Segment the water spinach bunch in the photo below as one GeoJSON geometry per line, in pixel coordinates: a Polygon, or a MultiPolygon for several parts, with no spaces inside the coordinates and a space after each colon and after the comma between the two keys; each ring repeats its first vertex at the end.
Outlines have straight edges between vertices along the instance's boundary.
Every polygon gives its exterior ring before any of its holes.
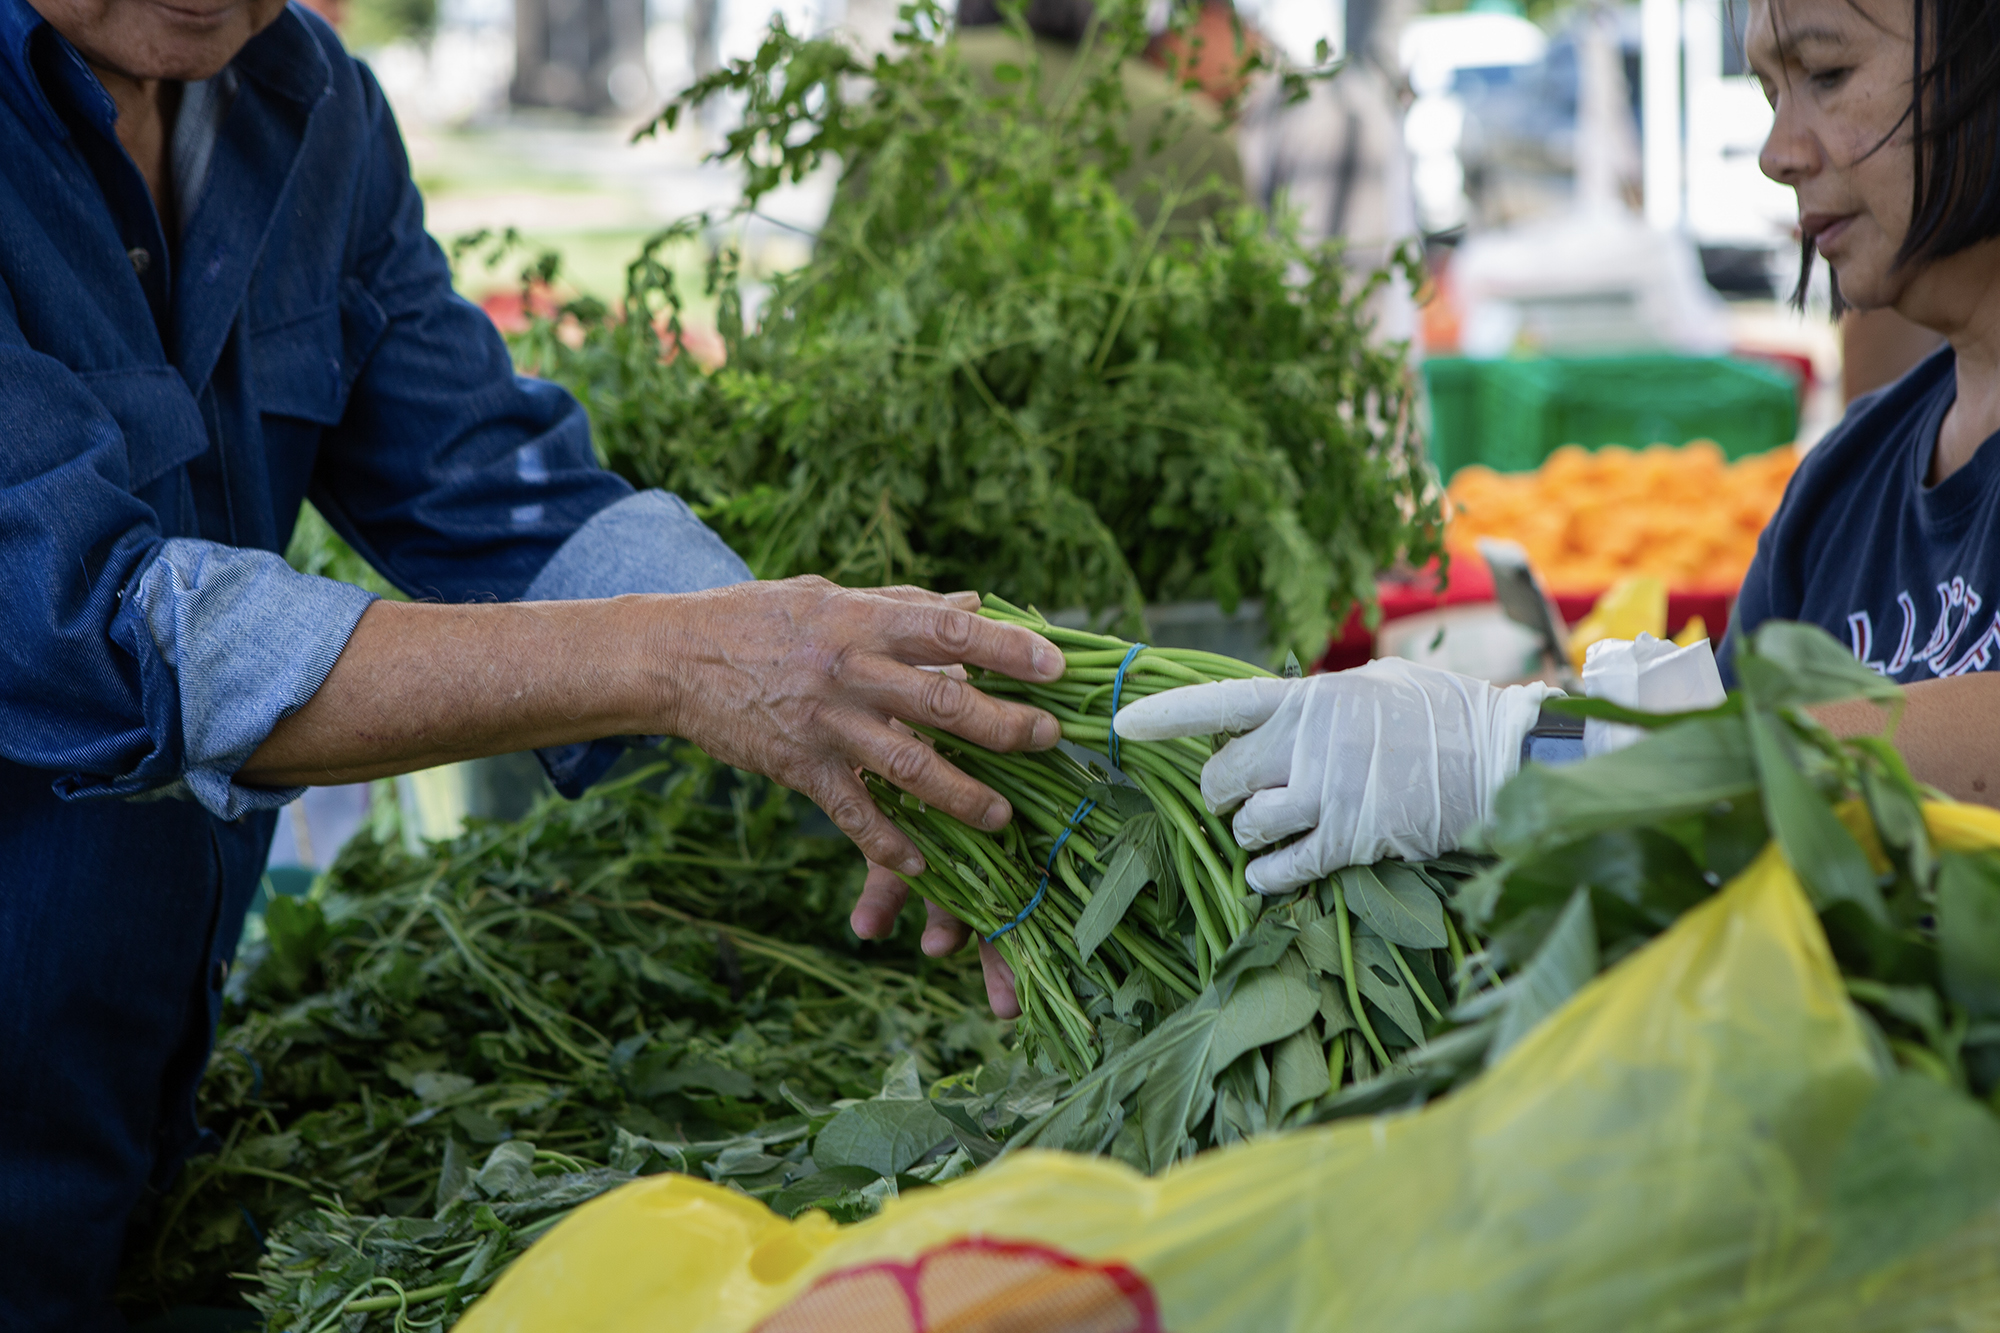
{"type": "MultiPolygon", "coordinates": [[[[983,614],[1041,632],[1066,653],[1067,673],[1053,684],[1030,684],[982,674],[980,688],[1046,709],[1059,719],[1066,747],[1038,754],[995,754],[938,732],[930,737],[952,761],[1011,800],[1017,819],[998,835],[983,834],[876,781],[877,802],[922,849],[928,866],[912,885],[995,943],[1014,970],[1023,1011],[1019,1040],[1073,1078],[1082,1078],[1110,1052],[1239,974],[1262,947],[1245,944],[1273,901],[1250,891],[1244,878],[1249,857],[1200,798],[1200,771],[1220,738],[1118,743],[1110,726],[1116,708],[1178,686],[1272,674],[1240,660],[1195,650],[1158,648],[1052,624],[990,595],[983,614]]],[[[1289,1037],[1317,1017],[1328,1049],[1315,1042],[1314,1097],[1349,1079],[1367,1078],[1425,1037],[1425,1018],[1442,1019],[1449,972],[1465,951],[1442,907],[1449,876],[1472,869],[1469,862],[1426,867],[1390,862],[1347,872],[1325,886],[1325,907],[1300,908],[1297,894],[1280,901],[1288,917],[1311,910],[1311,950],[1342,983],[1328,995],[1303,966],[1287,970],[1287,995],[1275,1040],[1289,1037]]]]}
{"type": "MultiPolygon", "coordinates": [[[[1776,843],[1810,895],[1853,999],[1895,1063],[1954,1098],[2000,1099],[2000,854],[1931,833],[1963,821],[1913,781],[1886,737],[1834,738],[1805,709],[1857,697],[1894,709],[1901,695],[1816,628],[1774,623],[1738,647],[1741,690],[1708,714],[1655,717],[1584,699],[1559,706],[1648,731],[1632,748],[1565,767],[1530,766],[1503,790],[1477,848],[1427,863],[1354,866],[1288,896],[1244,894],[1241,852],[1199,800],[1198,773],[1211,741],[1121,745],[1117,772],[1062,752],[999,757],[941,738],[953,760],[1015,801],[1016,829],[989,837],[880,789],[881,804],[922,846],[931,864],[915,886],[996,940],[1021,983],[1023,1047],[1042,1052],[1075,1080],[1046,1115],[1007,1137],[1005,1152],[1030,1146],[1112,1154],[1147,1172],[1258,1132],[1418,1106],[1478,1076],[1600,972],[1660,933],[1776,843]]],[[[1051,709],[1068,740],[1108,760],[1111,704],[1183,682],[1256,672],[1233,660],[1150,650],[1058,627],[992,602],[986,613],[1045,632],[1069,655],[1071,673],[1052,687],[983,678],[982,687],[1051,709]]]]}

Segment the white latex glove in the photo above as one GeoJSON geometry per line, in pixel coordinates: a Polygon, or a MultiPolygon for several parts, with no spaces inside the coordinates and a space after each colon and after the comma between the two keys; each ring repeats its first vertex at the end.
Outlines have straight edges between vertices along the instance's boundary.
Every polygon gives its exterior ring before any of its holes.
{"type": "Polygon", "coordinates": [[[1225,732],[1245,732],[1219,750],[1202,769],[1203,801],[1217,814],[1239,805],[1232,827],[1240,846],[1253,852],[1300,833],[1306,835],[1250,863],[1248,883],[1263,894],[1287,892],[1349,865],[1370,863],[1392,855],[1421,860],[1455,848],[1463,835],[1489,815],[1494,794],[1518,769],[1522,740],[1536,722],[1542,700],[1558,692],[1542,683],[1499,688],[1480,680],[1390,657],[1353,670],[1290,680],[1245,680],[1181,687],[1124,706],[1113,720],[1118,736],[1128,743],[1225,732]]]}

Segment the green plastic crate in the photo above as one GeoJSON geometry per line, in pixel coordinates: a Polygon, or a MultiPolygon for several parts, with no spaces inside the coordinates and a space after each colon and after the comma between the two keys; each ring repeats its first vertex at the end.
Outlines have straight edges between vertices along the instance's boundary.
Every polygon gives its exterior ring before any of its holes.
{"type": "Polygon", "coordinates": [[[1761,363],[1722,357],[1648,356],[1485,360],[1433,357],[1424,362],[1432,417],[1431,455],[1445,479],[1467,464],[1481,463],[1504,472],[1536,468],[1555,448],[1572,443],[1593,449],[1613,444],[1641,447],[1658,441],[1677,445],[1704,438],[1714,440],[1731,460],[1793,441],[1798,431],[1797,384],[1782,371],[1761,363]]]}

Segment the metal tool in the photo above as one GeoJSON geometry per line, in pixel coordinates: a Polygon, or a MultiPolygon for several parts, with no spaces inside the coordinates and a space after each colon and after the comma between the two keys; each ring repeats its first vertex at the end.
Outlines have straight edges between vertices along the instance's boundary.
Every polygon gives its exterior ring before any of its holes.
{"type": "Polygon", "coordinates": [[[1554,682],[1568,693],[1581,695],[1581,682],[1571,665],[1566,628],[1560,612],[1533,571],[1526,550],[1515,542],[1492,538],[1480,538],[1477,549],[1488,565],[1494,580],[1496,599],[1507,616],[1536,634],[1552,666],[1554,682]]]}

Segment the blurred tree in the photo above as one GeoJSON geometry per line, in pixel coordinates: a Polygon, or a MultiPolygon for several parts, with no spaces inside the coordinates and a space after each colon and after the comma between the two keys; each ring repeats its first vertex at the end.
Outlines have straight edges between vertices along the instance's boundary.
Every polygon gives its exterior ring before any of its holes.
{"type": "Polygon", "coordinates": [[[405,40],[425,42],[436,32],[438,13],[437,0],[322,0],[313,7],[334,22],[347,46],[356,51],[373,50],[405,40]]]}

